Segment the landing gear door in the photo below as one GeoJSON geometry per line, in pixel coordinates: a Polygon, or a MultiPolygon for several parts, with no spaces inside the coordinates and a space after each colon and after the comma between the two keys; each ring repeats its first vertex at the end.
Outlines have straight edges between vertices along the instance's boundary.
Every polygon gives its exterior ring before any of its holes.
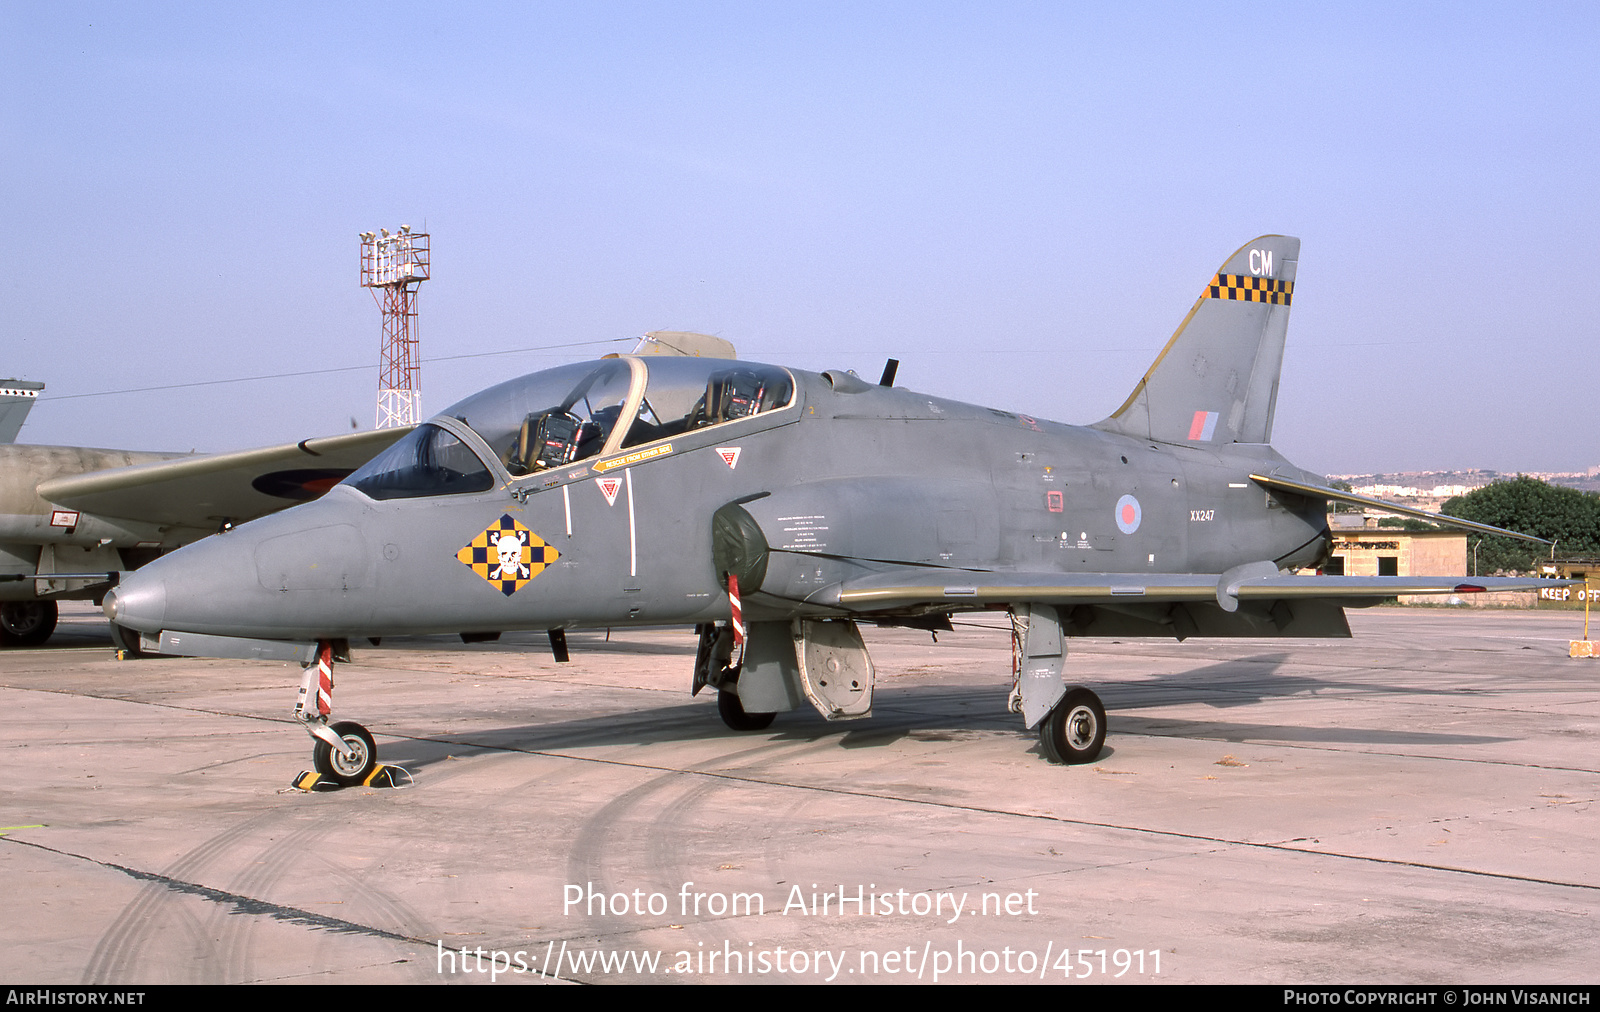
{"type": "Polygon", "coordinates": [[[874,668],[855,622],[831,620],[796,620],[793,624],[795,646],[803,689],[808,699],[822,716],[831,721],[864,717],[871,714],[874,668]]]}
{"type": "Polygon", "coordinates": [[[1032,728],[1047,716],[1066,691],[1062,680],[1065,646],[1058,614],[1053,606],[1034,604],[1014,605],[1012,612],[1013,627],[1019,649],[1017,678],[1025,727],[1032,728]]]}

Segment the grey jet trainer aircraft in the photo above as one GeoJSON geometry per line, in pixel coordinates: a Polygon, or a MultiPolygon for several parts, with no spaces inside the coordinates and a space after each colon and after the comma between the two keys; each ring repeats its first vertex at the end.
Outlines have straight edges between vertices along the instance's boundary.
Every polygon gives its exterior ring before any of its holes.
{"type": "MultiPolygon", "coordinates": [[[[1276,453],[1270,439],[1300,242],[1269,234],[1229,256],[1128,400],[1106,419],[1083,428],[923,395],[892,385],[893,361],[877,386],[843,370],[815,373],[720,358],[622,356],[552,369],[496,385],[454,405],[366,464],[323,497],[184,548],[128,576],[104,601],[112,621],[139,631],[144,647],[171,654],[296,659],[307,668],[295,714],[314,736],[318,772],[344,783],[363,782],[376,767],[373,737],[356,722],[331,723],[331,667],[355,638],[443,632],[488,639],[507,629],[547,630],[557,659],[566,660],[565,629],[694,623],[701,637],[691,685],[715,689],[725,723],[749,731],[808,701],[828,720],[869,716],[875,675],[858,623],[948,629],[951,613],[982,609],[1009,611],[1017,650],[1010,702],[1054,762],[1092,761],[1106,736],[1105,708],[1091,690],[1062,683],[1066,640],[1073,636],[1349,637],[1343,609],[1397,595],[1533,587],[1532,579],[1294,576],[1329,555],[1329,499],[1428,515],[1337,491],[1276,453]]],[[[1509,533],[1467,521],[1436,518],[1477,531],[1509,533]]]]}

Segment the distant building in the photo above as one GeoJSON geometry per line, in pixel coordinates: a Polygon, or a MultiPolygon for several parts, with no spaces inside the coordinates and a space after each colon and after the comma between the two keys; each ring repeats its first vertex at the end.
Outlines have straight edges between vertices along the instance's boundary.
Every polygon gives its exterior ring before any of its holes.
{"type": "Polygon", "coordinates": [[[1583,580],[1585,585],[1576,587],[1569,585],[1557,587],[1541,588],[1538,593],[1541,600],[1562,601],[1584,601],[1586,611],[1600,600],[1600,556],[1590,555],[1585,556],[1571,556],[1553,559],[1539,566],[1540,575],[1558,579],[1583,580]]]}
{"type": "Polygon", "coordinates": [[[1353,487],[1355,493],[1389,500],[1422,498],[1443,499],[1466,494],[1482,486],[1459,484],[1448,484],[1436,485],[1426,488],[1421,487],[1383,484],[1374,484],[1353,487]]]}
{"type": "Polygon", "coordinates": [[[1372,576],[1467,576],[1467,534],[1463,531],[1413,531],[1365,526],[1361,528],[1333,527],[1332,555],[1323,571],[1327,575],[1372,576]]]}
{"type": "MultiPolygon", "coordinates": [[[[1329,518],[1332,537],[1331,556],[1321,571],[1324,575],[1345,576],[1468,576],[1467,532],[1462,531],[1409,531],[1398,528],[1379,528],[1377,517],[1358,514],[1331,514],[1329,518]]],[[[1399,598],[1402,602],[1442,600],[1438,595],[1406,595],[1399,598]]]]}
{"type": "Polygon", "coordinates": [[[1555,559],[1539,564],[1539,575],[1562,579],[1570,579],[1600,582],[1600,556],[1569,556],[1555,559]]]}

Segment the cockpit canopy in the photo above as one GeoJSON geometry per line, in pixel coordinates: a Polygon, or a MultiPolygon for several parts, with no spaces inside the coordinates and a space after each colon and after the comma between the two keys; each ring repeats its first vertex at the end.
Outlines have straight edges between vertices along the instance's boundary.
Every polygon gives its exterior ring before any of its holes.
{"type": "MultiPolygon", "coordinates": [[[[782,368],[722,359],[621,357],[555,368],[503,383],[458,402],[442,414],[458,419],[485,441],[512,479],[790,406],[796,392],[792,376],[782,368]]],[[[495,487],[495,477],[471,446],[441,426],[429,423],[421,426],[345,480],[376,500],[482,491],[495,487]]]]}

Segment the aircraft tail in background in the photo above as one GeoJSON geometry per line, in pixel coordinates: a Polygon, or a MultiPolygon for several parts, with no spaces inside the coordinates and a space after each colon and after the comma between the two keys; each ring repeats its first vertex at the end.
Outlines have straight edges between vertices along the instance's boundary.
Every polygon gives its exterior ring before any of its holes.
{"type": "Polygon", "coordinates": [[[45,384],[15,379],[0,380],[0,444],[15,442],[22,425],[45,384]]]}

